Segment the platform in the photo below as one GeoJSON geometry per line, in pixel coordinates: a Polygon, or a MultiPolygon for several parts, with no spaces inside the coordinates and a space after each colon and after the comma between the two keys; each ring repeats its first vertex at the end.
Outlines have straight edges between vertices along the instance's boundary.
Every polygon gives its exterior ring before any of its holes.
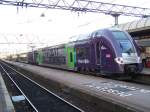
{"type": "Polygon", "coordinates": [[[150,68],[144,68],[142,72],[142,74],[149,75],[150,75],[150,68]]]}
{"type": "Polygon", "coordinates": [[[15,112],[14,107],[12,103],[11,99],[7,90],[3,79],[0,73],[0,112],[15,112]]]}
{"type": "Polygon", "coordinates": [[[17,66],[29,71],[41,77],[50,81],[52,80],[54,82],[58,82],[67,86],[70,88],[70,93],[72,90],[72,93],[78,95],[84,99],[90,100],[94,100],[92,98],[93,98],[97,98],[93,101],[98,104],[100,109],[103,108],[107,109],[107,112],[149,112],[150,110],[150,86],[143,85],[132,83],[119,81],[92,76],[79,74],[77,73],[70,72],[59,70],[41,67],[32,65],[14,62],[8,62],[15,66],[17,66]],[[85,94],[80,95],[74,90],[77,90],[83,93],[85,94]],[[94,96],[91,98],[91,97],[88,96],[94,96]]]}

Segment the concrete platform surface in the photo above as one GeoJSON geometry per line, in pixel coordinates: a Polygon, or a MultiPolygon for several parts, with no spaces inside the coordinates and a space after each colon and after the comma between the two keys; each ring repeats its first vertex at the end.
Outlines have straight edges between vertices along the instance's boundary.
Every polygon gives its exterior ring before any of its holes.
{"type": "Polygon", "coordinates": [[[138,112],[150,112],[150,86],[143,85],[132,83],[107,79],[99,77],[87,75],[83,75],[78,73],[76,73],[60,70],[53,69],[37,66],[26,64],[14,62],[8,62],[14,65],[22,68],[36,74],[37,75],[39,75],[47,79],[59,82],[68,86],[71,88],[73,88],[81,91],[91,95],[96,96],[99,100],[99,98],[102,99],[112,102],[116,103],[115,104],[124,106],[126,108],[130,108],[137,111],[138,112]]]}
{"type": "Polygon", "coordinates": [[[149,75],[150,75],[150,68],[144,68],[142,72],[142,74],[149,75]]]}
{"type": "Polygon", "coordinates": [[[6,87],[3,79],[0,73],[0,112],[15,112],[15,110],[10,97],[6,87]]]}

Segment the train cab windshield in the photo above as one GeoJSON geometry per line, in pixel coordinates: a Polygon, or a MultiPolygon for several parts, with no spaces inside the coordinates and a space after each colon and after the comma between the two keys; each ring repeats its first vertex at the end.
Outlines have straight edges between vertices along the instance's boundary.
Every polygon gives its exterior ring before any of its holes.
{"type": "Polygon", "coordinates": [[[134,47],[133,46],[131,42],[126,34],[127,33],[125,33],[121,31],[113,31],[112,33],[114,37],[117,41],[118,42],[121,49],[122,49],[122,53],[126,53],[130,54],[131,53],[135,53],[134,47]]]}
{"type": "Polygon", "coordinates": [[[120,42],[120,46],[121,48],[123,53],[135,53],[134,49],[130,41],[128,40],[126,41],[120,41],[119,44],[120,42]]]}

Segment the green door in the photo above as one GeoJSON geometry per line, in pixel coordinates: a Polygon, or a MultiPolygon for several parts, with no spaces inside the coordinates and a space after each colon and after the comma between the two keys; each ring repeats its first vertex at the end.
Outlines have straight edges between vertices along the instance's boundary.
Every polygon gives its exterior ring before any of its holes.
{"type": "Polygon", "coordinates": [[[68,64],[68,68],[69,68],[73,69],[75,66],[75,53],[74,48],[69,48],[68,46],[67,50],[68,64]]]}
{"type": "Polygon", "coordinates": [[[43,64],[43,52],[42,51],[38,51],[37,59],[36,60],[38,64],[38,65],[43,64]]]}

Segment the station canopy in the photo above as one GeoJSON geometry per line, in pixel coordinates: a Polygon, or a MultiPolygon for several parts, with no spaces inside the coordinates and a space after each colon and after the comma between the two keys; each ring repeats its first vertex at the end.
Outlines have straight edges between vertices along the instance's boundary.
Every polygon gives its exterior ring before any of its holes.
{"type": "Polygon", "coordinates": [[[150,17],[146,18],[144,18],[134,21],[122,24],[117,25],[117,27],[123,30],[125,30],[129,32],[136,32],[137,31],[150,29],[150,17]]]}
{"type": "MultiPolygon", "coordinates": [[[[66,23],[65,19],[62,21],[61,20],[65,17],[62,16],[57,18],[56,19],[57,14],[56,16],[52,16],[52,14],[54,11],[45,16],[45,19],[48,15],[52,17],[49,19],[48,17],[47,22],[42,23],[43,21],[42,19],[41,21],[37,20],[31,21],[27,18],[23,18],[23,16],[22,12],[24,13],[29,12],[28,7],[24,6],[25,5],[22,6],[18,4],[20,6],[14,6],[17,10],[14,11],[17,16],[21,15],[22,17],[18,18],[25,19],[20,21],[26,21],[18,25],[12,25],[14,19],[15,21],[16,19],[17,18],[13,18],[11,11],[9,11],[5,12],[5,10],[1,10],[1,23],[1,31],[0,35],[1,39],[0,41],[1,45],[0,53],[10,54],[11,51],[13,51],[12,54],[15,50],[15,53],[23,51],[23,49],[25,49],[24,51],[34,49],[34,46],[39,46],[39,45],[43,46],[47,46],[46,42],[50,42],[52,43],[57,37],[57,41],[61,41],[66,40],[63,38],[69,35],[67,34],[71,34],[74,35],[72,30],[77,23],[69,22],[70,17],[64,13],[61,15],[66,15],[64,16],[69,17],[66,23]],[[31,32],[36,31],[34,32],[38,33],[43,30],[47,30],[48,32],[56,30],[54,33],[53,31],[51,36],[47,35],[42,36],[36,35],[31,32]],[[15,34],[7,33],[8,32],[3,33],[2,30],[4,30],[4,26],[6,29],[5,31],[11,30],[10,29],[15,31],[15,27],[13,26],[18,26],[19,29],[16,28],[17,30],[15,34]],[[32,33],[31,35],[20,31],[28,30],[32,33]],[[71,27],[67,29],[64,24],[62,25],[60,24],[63,23],[67,24],[68,21],[69,26],[71,27]],[[50,26],[54,26],[53,25],[57,26],[58,25],[60,27],[54,27],[50,28],[48,27],[50,26]],[[6,18],[4,18],[6,14],[7,16],[8,14],[8,18],[6,18]],[[58,39],[59,37],[64,39],[62,40],[58,39]],[[47,27],[43,25],[48,25],[46,24],[50,25],[47,27]],[[4,22],[5,19],[7,20],[5,24],[4,22]],[[21,24],[24,27],[20,28],[21,24]],[[64,37],[60,35],[65,34],[64,37]],[[61,22],[60,22],[56,20],[60,20],[61,22]],[[39,23],[40,24],[42,25],[40,27],[39,23]],[[9,43],[8,44],[8,45],[5,44],[9,43]]],[[[145,8],[150,8],[150,4],[149,0],[91,0],[92,1],[107,3],[108,4],[102,6],[103,9],[109,12],[109,10],[117,10],[121,7],[116,7],[116,5],[114,4],[129,6],[145,8]],[[112,5],[107,5],[109,4],[111,4],[112,5]]],[[[27,3],[34,3],[38,7],[39,4],[46,4],[48,5],[52,3],[57,5],[68,4],[72,4],[76,1],[83,1],[90,2],[90,0],[4,0],[0,0],[0,5],[4,7],[7,5],[7,6],[11,7],[11,4],[4,4],[4,1],[6,2],[27,3]]],[[[138,22],[136,21],[130,22],[126,24],[122,24],[118,26],[125,30],[133,30],[141,28],[146,28],[150,26],[150,19],[146,18],[141,18],[138,22]]],[[[92,26],[99,24],[104,24],[106,23],[102,22],[108,19],[110,17],[108,16],[104,18],[100,17],[98,13],[99,18],[93,19],[87,18],[90,16],[85,16],[85,18],[82,18],[81,21],[83,25],[83,27],[77,27],[76,30],[78,30],[82,31],[82,28],[86,29],[90,23],[92,25],[91,21],[92,21],[94,25],[92,26]],[[96,20],[99,22],[94,22],[96,20]]],[[[48,8],[42,8],[42,11],[37,10],[37,12],[44,12],[48,12],[48,8]]],[[[80,35],[80,36],[76,38],[71,38],[74,39],[79,40],[85,37],[85,36],[80,35]]],[[[122,10],[131,10],[127,8],[126,8],[122,8],[122,10]]],[[[81,15],[80,17],[76,17],[76,18],[80,18],[85,15],[81,15]]],[[[82,7],[80,4],[78,8],[82,7]]],[[[120,19],[119,22],[122,18],[122,17],[118,18],[120,19]]],[[[108,22],[112,22],[108,20],[107,23],[108,22]]],[[[133,9],[131,12],[134,11],[133,9]]],[[[44,15],[45,14],[41,15],[44,16],[44,15]]],[[[110,24],[113,25],[113,24],[114,23],[110,24]]],[[[78,11],[80,10],[75,10],[78,11]]],[[[35,18],[38,19],[40,18],[35,18]]],[[[39,17],[39,13],[38,14],[39,17]]]]}

